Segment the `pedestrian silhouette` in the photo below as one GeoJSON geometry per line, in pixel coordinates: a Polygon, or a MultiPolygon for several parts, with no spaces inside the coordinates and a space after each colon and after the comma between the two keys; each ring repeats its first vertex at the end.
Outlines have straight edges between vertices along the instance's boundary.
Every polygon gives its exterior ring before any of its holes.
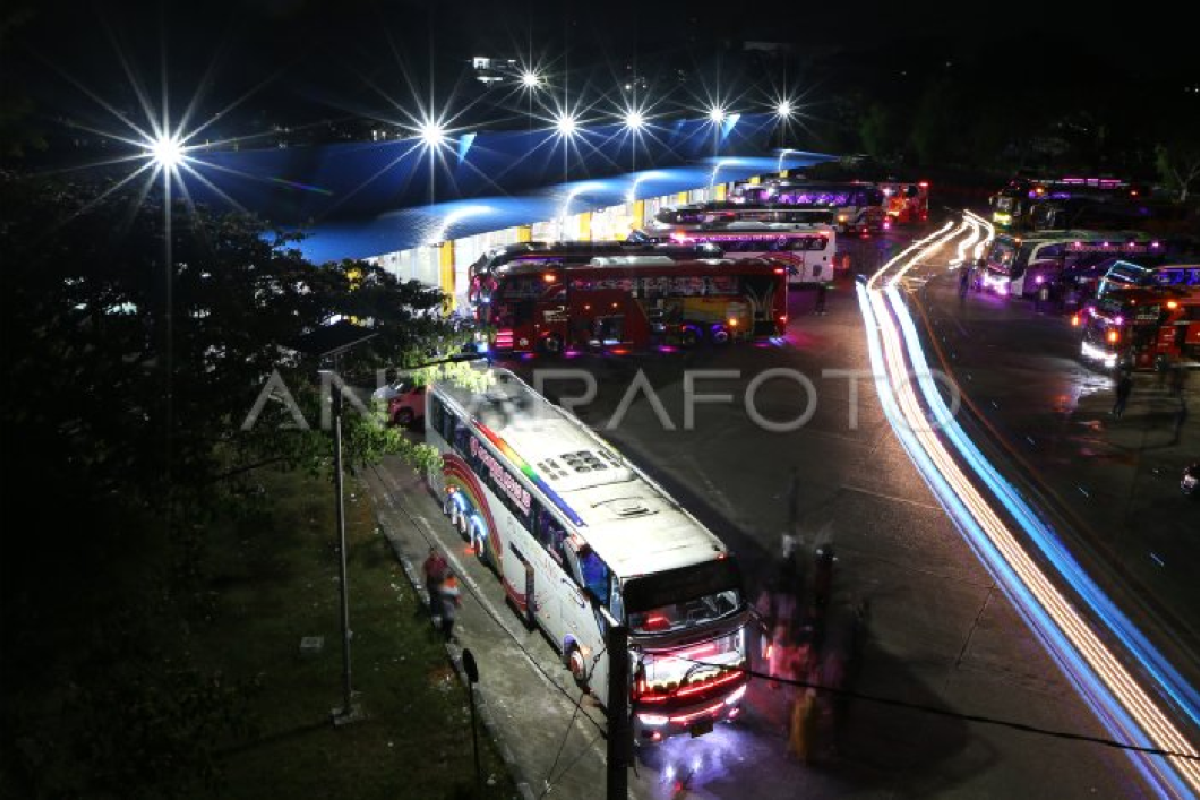
{"type": "Polygon", "coordinates": [[[1188,415],[1188,408],[1185,400],[1181,397],[1179,406],[1174,418],[1174,425],[1170,447],[1178,444],[1181,436],[1182,430],[1188,415]]]}
{"type": "Polygon", "coordinates": [[[1116,398],[1111,414],[1119,419],[1122,417],[1129,397],[1132,391],[1133,382],[1129,372],[1123,371],[1117,383],[1115,394],[1116,398]]]}

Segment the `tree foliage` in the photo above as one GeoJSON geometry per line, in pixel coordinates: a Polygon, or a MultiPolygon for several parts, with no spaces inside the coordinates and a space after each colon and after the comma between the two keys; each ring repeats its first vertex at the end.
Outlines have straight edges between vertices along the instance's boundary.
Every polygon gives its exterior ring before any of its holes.
{"type": "MultiPolygon", "coordinates": [[[[338,316],[356,317],[378,334],[343,365],[361,375],[412,364],[454,347],[468,335],[440,319],[441,296],[358,261],[320,267],[303,259],[295,238],[242,214],[215,214],[176,203],[165,220],[160,201],[88,186],[0,175],[0,249],[5,255],[7,287],[0,302],[8,399],[0,408],[0,427],[11,476],[3,490],[7,519],[29,523],[4,529],[1,565],[4,596],[0,614],[5,639],[2,770],[17,795],[33,797],[165,797],[217,780],[212,754],[216,742],[245,732],[251,722],[242,713],[254,681],[199,671],[189,657],[191,634],[211,610],[202,575],[206,528],[248,513],[255,505],[247,478],[262,463],[330,474],[332,437],[319,423],[329,399],[318,378],[319,354],[303,346],[338,316]],[[243,424],[270,376],[280,376],[295,403],[291,410],[276,398],[265,404],[256,425],[243,424]],[[288,428],[294,409],[307,424],[288,428]]],[[[368,464],[385,453],[399,452],[421,467],[433,456],[369,415],[346,414],[347,463],[368,464]]]]}

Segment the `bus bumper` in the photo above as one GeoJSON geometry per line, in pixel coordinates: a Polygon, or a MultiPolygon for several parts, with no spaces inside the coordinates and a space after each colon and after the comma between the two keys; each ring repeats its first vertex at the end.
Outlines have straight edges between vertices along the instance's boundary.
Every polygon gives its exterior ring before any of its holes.
{"type": "Polygon", "coordinates": [[[744,683],[724,695],[693,704],[666,709],[638,706],[632,716],[634,740],[638,745],[655,745],[673,736],[686,735],[694,738],[712,731],[715,724],[733,720],[739,715],[741,703],[748,685],[744,683]]]}

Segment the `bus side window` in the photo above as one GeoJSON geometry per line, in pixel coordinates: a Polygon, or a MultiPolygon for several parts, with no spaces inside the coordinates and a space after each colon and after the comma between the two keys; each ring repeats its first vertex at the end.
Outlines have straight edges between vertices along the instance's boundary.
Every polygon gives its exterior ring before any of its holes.
{"type": "Polygon", "coordinates": [[[610,581],[610,591],[608,605],[609,610],[612,616],[620,622],[624,622],[623,596],[621,592],[621,588],[616,578],[614,576],[610,581]]]}
{"type": "Polygon", "coordinates": [[[444,423],[445,410],[444,405],[439,397],[434,396],[430,406],[431,410],[430,412],[432,429],[440,433],[444,423]]]}
{"type": "Polygon", "coordinates": [[[453,446],[455,442],[455,435],[458,421],[454,413],[448,412],[443,415],[443,425],[442,430],[443,438],[449,445],[453,446]]]}
{"type": "Polygon", "coordinates": [[[542,545],[555,559],[561,565],[566,568],[565,550],[566,534],[565,530],[548,510],[538,505],[541,518],[536,527],[539,541],[542,545]]]}
{"type": "Polygon", "coordinates": [[[456,427],[455,438],[453,444],[456,451],[465,458],[469,452],[469,445],[470,431],[466,425],[460,425],[456,427]]]}
{"type": "Polygon", "coordinates": [[[598,599],[601,604],[607,607],[609,603],[609,569],[605,563],[595,552],[588,548],[578,556],[578,561],[583,585],[598,599]]]}

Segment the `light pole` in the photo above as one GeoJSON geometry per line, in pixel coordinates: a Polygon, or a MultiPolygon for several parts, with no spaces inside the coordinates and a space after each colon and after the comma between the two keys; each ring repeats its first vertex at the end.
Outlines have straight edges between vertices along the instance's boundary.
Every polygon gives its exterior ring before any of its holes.
{"type": "Polygon", "coordinates": [[[533,120],[532,107],[534,94],[542,84],[542,78],[538,73],[530,69],[523,70],[521,78],[521,83],[527,95],[527,113],[529,132],[532,133],[533,125],[533,120]]]}
{"type": "Polygon", "coordinates": [[[331,710],[334,725],[339,726],[363,720],[361,710],[352,703],[352,692],[348,578],[347,569],[347,547],[345,525],[342,443],[342,412],[344,387],[341,382],[340,373],[341,356],[353,348],[379,335],[372,333],[320,355],[321,363],[332,363],[332,369],[319,369],[323,377],[328,373],[332,397],[334,449],[335,514],[339,548],[340,614],[342,642],[343,677],[342,681],[343,697],[342,707],[331,710]]]}
{"type": "MultiPolygon", "coordinates": [[[[563,144],[563,183],[567,184],[569,173],[569,154],[572,140],[577,132],[577,118],[572,114],[566,111],[562,111],[556,116],[555,125],[556,131],[563,144]]],[[[570,192],[563,208],[563,213],[560,228],[560,240],[565,233],[567,209],[571,200],[577,192],[570,192]]]]}
{"type": "Polygon", "coordinates": [[[726,110],[721,105],[714,105],[708,109],[707,114],[708,118],[714,129],[714,141],[713,156],[717,157],[719,153],[722,123],[726,120],[726,110]]]}

